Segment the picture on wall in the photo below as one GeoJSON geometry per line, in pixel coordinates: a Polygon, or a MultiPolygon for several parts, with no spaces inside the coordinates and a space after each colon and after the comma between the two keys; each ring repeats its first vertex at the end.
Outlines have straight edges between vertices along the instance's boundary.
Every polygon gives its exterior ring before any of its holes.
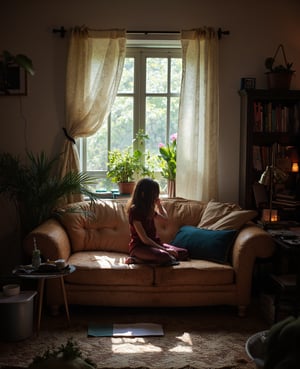
{"type": "Polygon", "coordinates": [[[241,84],[240,88],[243,89],[255,89],[256,85],[256,79],[254,78],[241,78],[241,84]]]}
{"type": "Polygon", "coordinates": [[[14,64],[5,67],[0,69],[0,96],[23,95],[27,95],[27,75],[24,69],[19,66],[20,65],[14,64]]]}

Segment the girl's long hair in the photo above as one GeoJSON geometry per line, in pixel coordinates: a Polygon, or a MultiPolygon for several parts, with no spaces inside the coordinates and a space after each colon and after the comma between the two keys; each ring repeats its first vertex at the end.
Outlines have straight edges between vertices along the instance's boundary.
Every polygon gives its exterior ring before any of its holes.
{"type": "Polygon", "coordinates": [[[158,198],[160,190],[159,188],[159,184],[155,181],[149,178],[144,178],[139,180],[136,185],[132,196],[127,205],[127,213],[131,207],[135,207],[139,213],[145,216],[146,218],[151,217],[154,215],[155,200],[158,198]]]}

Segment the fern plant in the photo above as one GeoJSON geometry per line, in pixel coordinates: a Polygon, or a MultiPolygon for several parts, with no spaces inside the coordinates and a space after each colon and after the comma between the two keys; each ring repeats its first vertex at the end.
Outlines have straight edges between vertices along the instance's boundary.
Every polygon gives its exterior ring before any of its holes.
{"type": "Polygon", "coordinates": [[[24,235],[43,222],[52,216],[53,212],[60,202],[66,202],[68,196],[74,194],[80,194],[85,195],[93,202],[97,195],[87,188],[95,180],[84,173],[78,172],[69,172],[62,178],[55,174],[54,168],[58,158],[49,159],[44,151],[36,155],[31,152],[27,152],[27,165],[22,163],[19,157],[5,152],[0,155],[0,193],[8,197],[16,206],[18,212],[21,225],[21,230],[24,235]]]}

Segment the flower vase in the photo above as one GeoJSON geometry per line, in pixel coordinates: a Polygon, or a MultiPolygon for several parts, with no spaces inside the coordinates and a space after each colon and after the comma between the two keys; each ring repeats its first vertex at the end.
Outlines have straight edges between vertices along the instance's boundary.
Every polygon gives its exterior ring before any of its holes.
{"type": "Polygon", "coordinates": [[[172,198],[176,196],[176,181],[174,180],[170,180],[169,178],[167,185],[168,197],[171,198],[172,198]]]}

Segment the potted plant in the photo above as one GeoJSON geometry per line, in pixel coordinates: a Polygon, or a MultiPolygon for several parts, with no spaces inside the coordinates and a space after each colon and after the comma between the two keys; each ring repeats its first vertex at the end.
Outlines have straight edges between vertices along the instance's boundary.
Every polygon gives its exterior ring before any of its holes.
{"type": "Polygon", "coordinates": [[[10,68],[16,65],[25,70],[29,74],[33,76],[35,72],[33,66],[32,60],[24,54],[20,54],[14,55],[5,49],[2,53],[0,63],[0,91],[2,94],[9,95],[9,91],[11,87],[10,82],[10,68]]]}
{"type": "Polygon", "coordinates": [[[268,71],[266,73],[268,81],[268,87],[271,89],[285,89],[285,90],[290,88],[291,80],[292,77],[295,72],[292,68],[293,63],[288,63],[284,50],[284,46],[281,43],[277,48],[273,57],[267,57],[265,60],[265,66],[268,71]],[[281,50],[283,57],[284,64],[280,64],[274,65],[277,56],[280,50],[281,50]]]}
{"type": "Polygon", "coordinates": [[[111,179],[112,182],[118,184],[120,194],[130,194],[133,190],[135,182],[138,177],[148,176],[153,177],[153,172],[151,169],[151,158],[149,153],[144,153],[145,142],[149,137],[141,130],[139,130],[133,143],[134,143],[136,148],[132,145],[122,150],[117,149],[109,152],[108,155],[108,166],[107,177],[111,179]]]}
{"type": "Polygon", "coordinates": [[[176,169],[177,165],[176,161],[177,155],[177,133],[173,133],[170,138],[170,143],[165,144],[161,143],[159,145],[159,153],[158,158],[160,167],[162,171],[162,176],[167,179],[168,183],[168,197],[175,197],[176,191],[176,169]]]}
{"type": "Polygon", "coordinates": [[[48,349],[41,355],[37,355],[29,366],[28,369],[94,369],[97,365],[88,358],[84,358],[77,343],[71,337],[64,346],[63,344],[56,349],[48,349]]]}
{"type": "Polygon", "coordinates": [[[43,151],[35,156],[32,152],[27,152],[27,164],[23,164],[18,156],[4,152],[0,154],[0,193],[8,197],[16,205],[21,227],[21,236],[25,236],[26,234],[52,216],[56,207],[60,205],[62,200],[66,200],[66,197],[72,194],[83,194],[90,198],[92,202],[96,199],[97,195],[88,190],[88,186],[93,183],[93,179],[84,173],[69,172],[62,179],[54,173],[54,167],[58,158],[50,160],[43,151]]]}

